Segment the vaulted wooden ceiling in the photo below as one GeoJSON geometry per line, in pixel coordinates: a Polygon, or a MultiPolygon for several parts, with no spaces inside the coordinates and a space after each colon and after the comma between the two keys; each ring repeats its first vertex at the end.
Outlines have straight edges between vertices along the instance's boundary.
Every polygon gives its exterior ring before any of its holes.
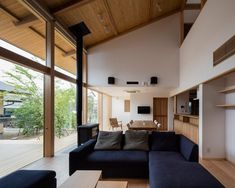
{"type": "Polygon", "coordinates": [[[133,30],[157,20],[162,18],[173,14],[179,11],[181,7],[183,0],[38,0],[47,7],[48,7],[51,13],[62,23],[67,26],[70,26],[78,23],[84,21],[92,33],[84,37],[84,39],[86,48],[89,48],[93,46],[133,30]]]}
{"type": "MultiPolygon", "coordinates": [[[[180,11],[187,0],[35,0],[38,2],[45,8],[60,22],[67,28],[83,21],[87,25],[91,32],[92,33],[84,37],[84,44],[86,49],[90,48],[101,43],[119,36],[166,17],[180,11]]],[[[22,0],[0,0],[0,39],[4,40],[40,58],[45,59],[45,21],[35,16],[24,4],[22,0]]],[[[61,35],[56,30],[55,35],[55,62],[57,66],[72,73],[76,73],[75,58],[75,47],[61,35]]]]}

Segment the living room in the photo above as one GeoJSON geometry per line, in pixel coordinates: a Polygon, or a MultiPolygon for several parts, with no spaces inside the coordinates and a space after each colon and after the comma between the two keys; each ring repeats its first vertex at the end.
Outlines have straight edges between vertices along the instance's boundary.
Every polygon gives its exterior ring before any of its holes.
{"type": "Polygon", "coordinates": [[[0,91],[0,143],[1,153],[0,187],[90,187],[186,187],[235,187],[234,112],[235,97],[234,92],[235,75],[234,50],[234,10],[235,5],[233,0],[174,0],[120,0],[110,0],[30,1],[0,0],[1,27],[0,32],[0,70],[1,74],[0,91]],[[110,119],[116,119],[119,125],[112,127],[110,119]],[[19,177],[19,181],[11,182],[19,177]]]}

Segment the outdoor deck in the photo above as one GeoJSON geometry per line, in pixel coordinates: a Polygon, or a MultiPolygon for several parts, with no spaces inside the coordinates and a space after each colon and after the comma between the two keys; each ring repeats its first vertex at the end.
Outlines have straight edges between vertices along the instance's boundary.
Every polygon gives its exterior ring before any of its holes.
{"type": "MultiPolygon", "coordinates": [[[[28,140],[0,140],[0,149],[1,153],[0,158],[0,177],[1,177],[9,173],[25,166],[42,158],[43,156],[43,138],[41,135],[41,137],[28,140]]],[[[60,139],[56,138],[55,143],[55,151],[58,151],[66,147],[71,146],[75,144],[77,140],[77,136],[76,133],[74,133],[68,136],[64,137],[60,139]]]]}

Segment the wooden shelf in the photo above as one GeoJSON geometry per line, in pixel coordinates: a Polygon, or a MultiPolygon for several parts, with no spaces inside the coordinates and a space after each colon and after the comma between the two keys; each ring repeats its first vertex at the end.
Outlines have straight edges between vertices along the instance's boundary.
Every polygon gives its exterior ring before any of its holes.
{"type": "Polygon", "coordinates": [[[223,104],[219,105],[215,105],[218,107],[229,108],[235,108],[235,104],[223,104]]]}
{"type": "Polygon", "coordinates": [[[235,84],[234,86],[228,87],[222,90],[218,91],[220,93],[224,93],[235,92],[235,84]]]}

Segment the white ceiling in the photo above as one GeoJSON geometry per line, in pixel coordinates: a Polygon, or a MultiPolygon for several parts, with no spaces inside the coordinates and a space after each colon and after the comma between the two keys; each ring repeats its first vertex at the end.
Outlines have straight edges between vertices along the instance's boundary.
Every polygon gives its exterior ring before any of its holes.
{"type": "Polygon", "coordinates": [[[162,88],[155,86],[156,87],[151,86],[147,86],[145,87],[88,87],[90,88],[108,95],[115,97],[125,98],[126,99],[130,98],[130,93],[126,92],[129,91],[137,91],[137,93],[156,93],[156,95],[161,96],[168,96],[170,91],[176,88],[162,88]]]}

